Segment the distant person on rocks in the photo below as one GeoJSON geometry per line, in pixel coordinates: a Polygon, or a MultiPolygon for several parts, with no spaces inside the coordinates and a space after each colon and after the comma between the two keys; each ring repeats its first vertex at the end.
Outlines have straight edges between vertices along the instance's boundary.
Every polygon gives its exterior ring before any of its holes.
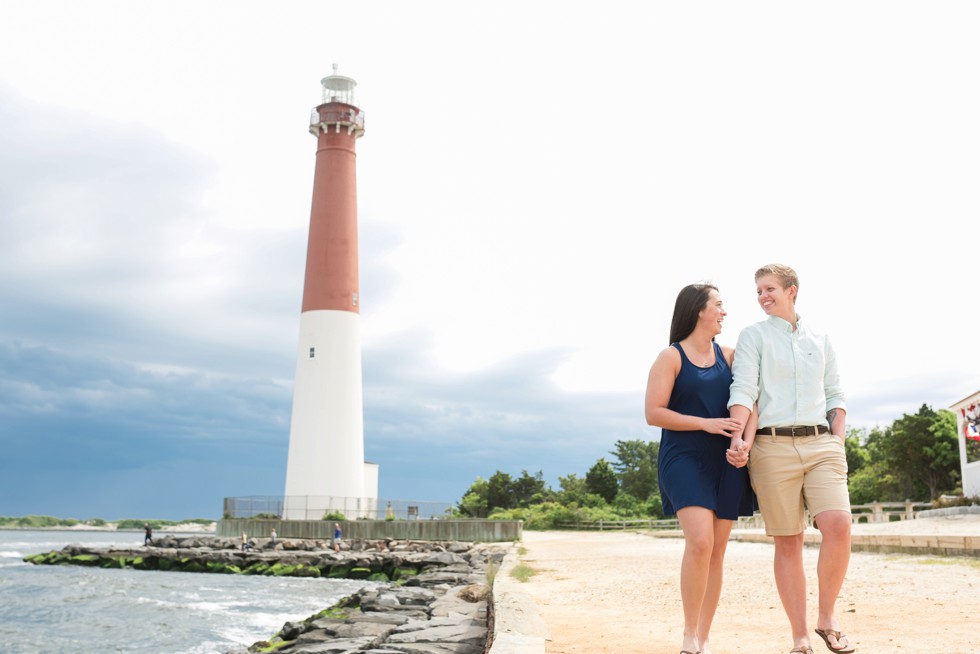
{"type": "Polygon", "coordinates": [[[676,297],[669,338],[670,346],[661,351],[650,370],[645,399],[645,413],[648,424],[662,428],[658,462],[658,475],[664,515],[676,515],[686,542],[681,565],[680,587],[684,618],[681,654],[710,654],[708,635],[721,596],[724,557],[731,528],[740,515],[752,516],[756,505],[746,469],[748,451],[733,447],[732,437],[742,433],[742,424],[729,416],[727,405],[732,378],[732,362],[740,356],[735,350],[714,343],[726,314],[717,286],[704,283],[685,286],[676,297]]]}
{"type": "Polygon", "coordinates": [[[807,630],[807,593],[803,554],[806,507],[822,537],[817,567],[818,591],[817,633],[830,651],[846,654],[855,651],[836,616],[835,605],[846,575],[851,549],[851,522],[845,449],[846,409],[835,352],[827,336],[816,330],[796,312],[799,283],[797,273],[787,265],[771,264],[756,270],[757,299],[768,319],[745,327],[738,338],[729,406],[733,419],[742,423],[755,402],[758,408],[758,428],[737,436],[750,450],[749,470],[767,532],[774,540],[774,573],[777,590],[790,623],[794,645],[791,654],[813,654],[807,630]]]}
{"type": "Polygon", "coordinates": [[[241,542],[242,552],[247,551],[251,549],[251,544],[245,531],[243,531],[241,537],[241,542]]]}
{"type": "Polygon", "coordinates": [[[275,544],[277,538],[277,534],[275,528],[271,528],[271,540],[272,544],[275,544]]]}
{"type": "Polygon", "coordinates": [[[335,552],[339,552],[342,533],[339,523],[334,522],[333,544],[333,548],[335,552]]]}
{"type": "Polygon", "coordinates": [[[149,523],[144,523],[144,545],[148,546],[152,545],[152,529],[149,523]]]}

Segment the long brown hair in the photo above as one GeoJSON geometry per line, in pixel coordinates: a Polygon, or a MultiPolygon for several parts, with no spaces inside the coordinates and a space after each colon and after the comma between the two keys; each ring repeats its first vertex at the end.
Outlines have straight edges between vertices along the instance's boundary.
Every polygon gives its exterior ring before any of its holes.
{"type": "Polygon", "coordinates": [[[676,300],[670,330],[670,344],[678,342],[682,340],[692,333],[697,323],[700,311],[705,308],[712,290],[718,291],[717,287],[709,283],[690,284],[681,289],[676,300]]]}

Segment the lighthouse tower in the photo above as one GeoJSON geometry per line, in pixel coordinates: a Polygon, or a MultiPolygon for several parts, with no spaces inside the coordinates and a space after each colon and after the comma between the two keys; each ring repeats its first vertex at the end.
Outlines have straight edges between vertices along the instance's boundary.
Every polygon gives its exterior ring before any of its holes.
{"type": "Polygon", "coordinates": [[[287,519],[321,519],[326,512],[340,512],[347,518],[373,517],[377,501],[377,465],[364,462],[362,385],[358,269],[355,144],[364,131],[364,114],[354,103],[355,80],[337,74],[336,64],[332,75],[322,79],[322,102],[312,112],[309,131],[317,137],[315,171],[287,465],[283,517],[287,519]]]}

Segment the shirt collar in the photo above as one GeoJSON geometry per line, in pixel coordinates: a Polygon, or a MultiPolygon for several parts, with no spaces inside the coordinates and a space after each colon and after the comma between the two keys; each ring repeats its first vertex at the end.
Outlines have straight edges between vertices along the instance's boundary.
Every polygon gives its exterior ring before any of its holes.
{"type": "MultiPolygon", "coordinates": [[[[768,320],[770,324],[779,331],[791,333],[794,331],[793,325],[784,319],[778,316],[773,315],[768,317],[768,320]]],[[[802,328],[802,316],[797,313],[797,328],[802,328]]]]}

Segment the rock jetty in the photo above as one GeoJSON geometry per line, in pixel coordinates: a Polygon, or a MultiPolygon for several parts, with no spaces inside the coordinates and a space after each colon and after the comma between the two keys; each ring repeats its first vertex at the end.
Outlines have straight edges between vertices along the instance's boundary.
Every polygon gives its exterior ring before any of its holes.
{"type": "Polygon", "coordinates": [[[301,622],[288,622],[269,640],[232,650],[228,654],[279,652],[302,654],[483,654],[489,647],[491,595],[488,582],[505,555],[507,545],[446,542],[376,540],[345,542],[340,553],[330,549],[326,542],[300,539],[255,539],[251,548],[243,551],[239,539],[165,536],[150,546],[126,549],[92,548],[72,544],[60,550],[25,557],[25,561],[37,564],[60,564],[211,573],[361,579],[383,583],[363,589],[301,622]]]}

